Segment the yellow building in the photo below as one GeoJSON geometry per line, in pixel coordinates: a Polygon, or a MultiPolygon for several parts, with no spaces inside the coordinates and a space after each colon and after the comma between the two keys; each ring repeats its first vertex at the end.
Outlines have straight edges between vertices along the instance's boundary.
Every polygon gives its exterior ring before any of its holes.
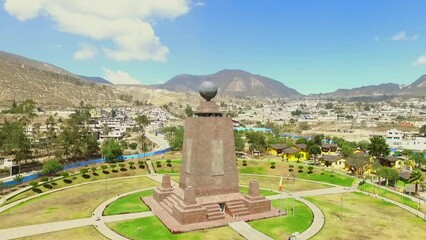
{"type": "Polygon", "coordinates": [[[346,167],[346,160],[341,157],[342,156],[334,155],[324,155],[320,157],[321,164],[327,167],[330,167],[336,169],[345,169],[346,167]]]}
{"type": "Polygon", "coordinates": [[[272,146],[267,149],[269,150],[267,150],[269,154],[276,156],[282,156],[283,154],[283,150],[288,147],[287,146],[282,144],[276,144],[272,145],[272,146]]]}
{"type": "Polygon", "coordinates": [[[295,146],[289,148],[287,148],[283,150],[284,157],[282,157],[286,160],[291,161],[306,161],[308,158],[309,157],[307,152],[295,146]]]}

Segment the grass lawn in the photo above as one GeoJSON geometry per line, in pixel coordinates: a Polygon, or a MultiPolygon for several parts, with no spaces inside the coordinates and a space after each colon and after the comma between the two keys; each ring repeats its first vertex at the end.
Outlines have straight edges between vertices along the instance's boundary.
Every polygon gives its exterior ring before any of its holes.
{"type": "Polygon", "coordinates": [[[9,203],[31,196],[51,190],[58,189],[63,187],[70,186],[86,182],[90,182],[98,180],[103,180],[106,176],[108,179],[112,178],[116,178],[128,176],[141,175],[145,175],[149,173],[146,167],[143,169],[139,168],[136,163],[136,169],[130,169],[126,161],[126,167],[120,170],[119,166],[113,170],[111,168],[107,168],[104,173],[100,168],[95,172],[91,171],[84,176],[80,173],[76,174],[65,179],[59,179],[49,182],[45,186],[41,184],[37,187],[24,192],[9,199],[6,203],[9,203]]]}
{"type": "Polygon", "coordinates": [[[147,196],[151,196],[153,194],[153,190],[148,190],[140,192],[131,194],[123,197],[115,201],[109,205],[107,207],[102,214],[106,216],[111,215],[112,215],[128,213],[145,212],[150,210],[144,203],[140,198],[143,197],[147,196]]]}
{"type": "MultiPolygon", "coordinates": [[[[280,194],[276,192],[270,190],[260,189],[260,195],[263,196],[268,196],[280,194]]],[[[239,186],[239,188],[240,192],[244,194],[248,194],[248,192],[249,188],[245,186],[239,186]]]]}
{"type": "Polygon", "coordinates": [[[157,217],[147,217],[143,218],[118,222],[107,223],[108,226],[115,231],[124,236],[131,239],[159,239],[166,240],[164,239],[175,240],[181,239],[184,240],[229,240],[233,239],[237,240],[241,239],[245,239],[232,229],[229,227],[223,227],[197,231],[185,233],[176,234],[172,234],[163,224],[157,217]],[[141,230],[138,236],[138,226],[141,230]]]}
{"type": "Polygon", "coordinates": [[[312,173],[308,173],[307,165],[306,164],[282,161],[271,160],[255,161],[251,160],[247,160],[247,166],[243,166],[242,160],[238,160],[238,169],[240,173],[270,175],[280,176],[281,175],[286,176],[290,174],[295,174],[297,178],[318,181],[323,182],[330,183],[343,186],[351,186],[355,178],[340,173],[334,172],[333,174],[332,169],[328,170],[324,170],[314,167],[313,171],[312,173]],[[294,165],[294,172],[289,172],[289,165],[294,165]],[[270,162],[275,162],[275,168],[271,168],[270,162]],[[298,172],[298,166],[303,166],[302,172],[298,172]]]}
{"type": "Polygon", "coordinates": [[[420,210],[418,202],[413,201],[409,198],[404,196],[398,195],[392,192],[385,189],[380,188],[368,183],[367,184],[358,186],[358,189],[364,191],[377,194],[380,196],[388,198],[408,206],[426,213],[426,208],[423,201],[420,202],[420,210]]]}
{"type": "Polygon", "coordinates": [[[398,207],[384,201],[358,193],[347,193],[343,194],[324,195],[315,197],[306,197],[306,199],[317,205],[323,212],[325,216],[325,224],[322,230],[315,236],[311,239],[337,239],[342,240],[346,239],[350,240],[357,239],[423,239],[426,234],[425,221],[398,207]],[[341,221],[340,214],[341,196],[343,199],[343,217],[341,221]]]}
{"type": "Polygon", "coordinates": [[[169,164],[171,165],[167,165],[166,160],[159,160],[155,161],[152,161],[153,169],[154,167],[155,172],[160,174],[171,173],[179,173],[181,168],[181,160],[171,160],[173,161],[169,164]],[[159,166],[158,167],[156,163],[158,161],[160,161],[161,162],[159,166]]]}
{"type": "MultiPolygon", "coordinates": [[[[289,198],[288,205],[289,203],[289,216],[284,216],[254,221],[249,223],[252,227],[274,239],[287,239],[289,235],[295,232],[302,232],[306,230],[310,226],[313,219],[313,215],[309,208],[305,205],[299,201],[295,201],[295,215],[293,216],[291,215],[292,203],[289,198]]],[[[279,209],[280,200],[272,200],[272,206],[279,209]]],[[[283,210],[285,211],[287,207],[285,198],[282,203],[283,210]]]]}
{"type": "Polygon", "coordinates": [[[144,176],[140,176],[134,178],[109,180],[106,186],[104,182],[95,183],[68,189],[61,191],[45,195],[25,202],[0,213],[0,229],[36,224],[90,217],[94,209],[105,200],[122,193],[150,187],[158,186],[159,184],[144,176]],[[107,185],[107,193],[105,192],[107,185]]]}
{"type": "MultiPolygon", "coordinates": [[[[279,177],[254,176],[252,175],[241,175],[240,173],[239,178],[239,184],[244,185],[248,185],[251,180],[256,179],[259,181],[260,187],[265,188],[273,189],[274,190],[278,190],[280,179],[279,177]]],[[[286,191],[300,191],[320,189],[326,188],[330,188],[330,186],[318,183],[315,183],[299,180],[297,178],[295,184],[293,184],[293,180],[289,180],[288,183],[284,177],[283,180],[283,190],[286,191]]]]}
{"type": "Polygon", "coordinates": [[[55,240],[59,239],[64,240],[87,239],[96,240],[104,240],[108,239],[106,238],[102,235],[92,226],[86,226],[88,227],[83,227],[77,228],[61,231],[43,234],[37,235],[32,236],[23,238],[19,238],[19,240],[55,240]]]}

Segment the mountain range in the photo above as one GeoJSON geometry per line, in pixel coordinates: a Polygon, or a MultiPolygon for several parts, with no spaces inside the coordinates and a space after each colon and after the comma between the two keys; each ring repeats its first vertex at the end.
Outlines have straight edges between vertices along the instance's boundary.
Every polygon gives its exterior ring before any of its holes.
{"type": "Polygon", "coordinates": [[[198,92],[198,86],[204,81],[208,80],[214,82],[218,86],[219,94],[228,96],[245,97],[249,96],[266,97],[289,97],[287,98],[302,96],[299,92],[294,89],[290,88],[278,81],[270,78],[240,70],[223,70],[214,74],[206,75],[193,75],[185,74],[177,75],[162,85],[158,85],[155,87],[172,91],[187,92],[189,91],[198,92]]]}
{"type": "MultiPolygon", "coordinates": [[[[30,98],[43,105],[56,106],[78,106],[82,100],[94,106],[120,105],[137,100],[153,102],[164,104],[176,101],[177,95],[181,99],[189,99],[193,95],[188,93],[195,93],[202,81],[209,80],[215,82],[219,89],[219,94],[223,96],[229,96],[246,97],[250,96],[263,97],[282,97],[291,98],[304,96],[294,89],[288,87],[281,82],[267,77],[240,70],[224,70],[208,75],[197,75],[183,74],[175,76],[163,84],[150,86],[138,85],[115,85],[104,78],[80,76],[51,64],[0,51],[0,105],[9,105],[14,99],[18,101],[30,98]],[[177,94],[172,92],[182,93],[177,94]]],[[[365,96],[394,95],[405,95],[426,96],[426,73],[411,84],[405,87],[392,83],[366,86],[350,89],[339,89],[333,92],[321,94],[320,96],[338,98],[343,98],[365,96]]],[[[319,95],[309,95],[314,97],[319,95]]]]}

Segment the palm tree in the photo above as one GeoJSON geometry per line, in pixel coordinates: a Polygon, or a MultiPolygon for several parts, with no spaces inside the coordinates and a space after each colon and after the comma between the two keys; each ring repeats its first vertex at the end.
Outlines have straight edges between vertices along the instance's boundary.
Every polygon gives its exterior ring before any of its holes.
{"type": "Polygon", "coordinates": [[[415,184],[415,195],[419,194],[418,193],[418,185],[422,183],[424,180],[424,178],[422,174],[419,170],[413,170],[411,174],[409,179],[408,180],[409,183],[414,184],[415,184]]]}

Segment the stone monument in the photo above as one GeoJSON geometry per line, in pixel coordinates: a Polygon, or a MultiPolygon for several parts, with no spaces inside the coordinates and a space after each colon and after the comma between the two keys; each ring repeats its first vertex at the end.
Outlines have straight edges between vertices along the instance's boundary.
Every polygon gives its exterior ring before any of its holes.
{"type": "Polygon", "coordinates": [[[271,208],[271,201],[259,195],[259,184],[256,180],[249,183],[249,195],[244,195],[239,192],[237,167],[235,153],[235,147],[232,118],[223,117],[218,106],[212,99],[216,96],[218,90],[214,82],[206,81],[200,85],[200,95],[206,100],[201,102],[196,110],[195,117],[190,117],[185,120],[184,140],[182,153],[183,157],[182,161],[179,185],[173,188],[169,175],[163,175],[161,187],[156,188],[152,197],[141,198],[172,232],[182,232],[226,225],[234,220],[251,220],[269,217],[278,215],[278,210],[271,208]]]}

